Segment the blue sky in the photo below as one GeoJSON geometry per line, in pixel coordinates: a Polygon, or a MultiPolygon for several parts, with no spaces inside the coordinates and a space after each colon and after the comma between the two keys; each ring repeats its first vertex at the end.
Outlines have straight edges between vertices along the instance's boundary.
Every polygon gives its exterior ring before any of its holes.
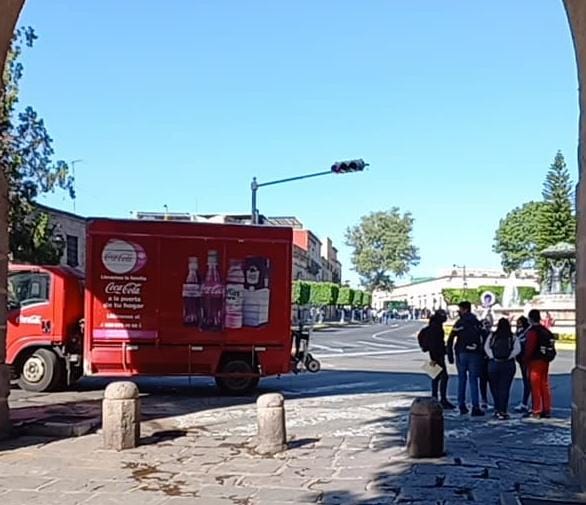
{"type": "MultiPolygon", "coordinates": [[[[259,190],[259,209],[267,215],[296,215],[319,236],[331,236],[340,251],[347,279],[356,279],[349,269],[350,252],[343,244],[344,230],[368,212],[397,206],[415,216],[414,238],[423,259],[412,275],[427,275],[454,263],[472,266],[498,266],[500,260],[490,251],[498,219],[516,205],[539,197],[545,172],[559,148],[565,153],[572,175],[576,178],[577,82],[570,34],[560,0],[495,0],[483,3],[466,0],[320,0],[270,1],[244,0],[124,0],[28,0],[20,24],[33,26],[39,36],[36,46],[25,54],[21,106],[32,104],[45,119],[59,159],[83,159],[77,166],[77,213],[124,217],[134,210],[162,211],[165,204],[177,212],[248,212],[250,205],[249,181],[255,174],[262,181],[326,169],[336,160],[362,157],[372,165],[366,173],[327,177],[259,190]]],[[[57,193],[44,202],[72,211],[72,203],[57,193]]]]}

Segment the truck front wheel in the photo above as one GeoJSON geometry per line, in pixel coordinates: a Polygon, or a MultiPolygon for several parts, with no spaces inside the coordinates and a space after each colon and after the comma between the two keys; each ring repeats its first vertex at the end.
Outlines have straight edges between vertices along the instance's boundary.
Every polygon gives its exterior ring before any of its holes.
{"type": "Polygon", "coordinates": [[[41,392],[50,391],[56,388],[61,382],[64,371],[63,363],[55,353],[48,349],[40,348],[25,358],[21,368],[18,380],[18,385],[25,390],[35,392],[41,392]]]}
{"type": "Polygon", "coordinates": [[[216,384],[223,393],[231,395],[244,395],[249,393],[257,387],[259,380],[259,376],[250,376],[255,373],[250,363],[243,360],[232,360],[227,362],[221,367],[221,372],[224,376],[215,378],[216,384]],[[235,374],[231,378],[229,374],[235,374]]]}

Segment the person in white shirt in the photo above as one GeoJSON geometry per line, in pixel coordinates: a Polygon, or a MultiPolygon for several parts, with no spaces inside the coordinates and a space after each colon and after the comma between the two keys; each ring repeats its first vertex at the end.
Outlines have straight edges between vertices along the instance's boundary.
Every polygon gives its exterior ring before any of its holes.
{"type": "Polygon", "coordinates": [[[512,331],[510,323],[507,318],[501,318],[498,322],[496,331],[487,338],[485,345],[485,352],[489,359],[489,383],[495,406],[495,417],[501,420],[509,419],[508,409],[511,386],[516,372],[516,365],[515,358],[521,351],[521,346],[519,341],[515,336],[512,331]]]}

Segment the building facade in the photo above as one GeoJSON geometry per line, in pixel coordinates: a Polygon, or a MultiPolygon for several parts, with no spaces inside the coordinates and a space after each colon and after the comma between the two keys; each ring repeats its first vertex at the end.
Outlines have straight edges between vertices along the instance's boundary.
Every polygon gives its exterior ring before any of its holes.
{"type": "Polygon", "coordinates": [[[51,224],[55,227],[54,234],[56,238],[63,242],[63,252],[60,263],[63,265],[85,271],[86,258],[86,231],[87,219],[76,214],[38,204],[35,204],[37,211],[48,215],[51,224]]]}
{"type": "Polygon", "coordinates": [[[338,250],[334,247],[331,239],[327,236],[325,243],[322,244],[321,257],[321,280],[325,282],[341,283],[342,273],[342,269],[340,261],[338,259],[338,250]]]}
{"type": "MultiPolygon", "coordinates": [[[[293,216],[275,216],[267,217],[260,214],[259,219],[260,224],[293,228],[293,250],[292,273],[294,280],[321,281],[340,283],[342,278],[342,266],[338,258],[338,251],[334,246],[331,239],[327,238],[323,244],[317,235],[305,228],[300,220],[293,216]]],[[[167,212],[149,212],[137,211],[132,214],[136,219],[162,221],[167,220],[193,222],[251,225],[251,214],[198,214],[167,212]]]]}
{"type": "MultiPolygon", "coordinates": [[[[437,277],[415,279],[407,283],[397,285],[391,292],[376,291],[373,295],[373,306],[378,309],[384,308],[390,302],[404,302],[410,309],[426,309],[431,311],[439,309],[446,309],[447,305],[441,292],[445,289],[459,289],[466,288],[475,289],[486,286],[504,287],[510,282],[509,277],[504,271],[497,269],[468,269],[465,273],[462,268],[452,268],[440,271],[437,277]]],[[[531,287],[538,290],[539,286],[537,275],[534,271],[529,270],[520,273],[513,282],[516,287],[531,287]]]]}

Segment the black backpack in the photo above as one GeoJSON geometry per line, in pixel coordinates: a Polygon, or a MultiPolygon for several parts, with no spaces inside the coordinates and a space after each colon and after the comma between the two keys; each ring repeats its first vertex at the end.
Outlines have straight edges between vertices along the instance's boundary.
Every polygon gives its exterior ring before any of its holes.
{"type": "Polygon", "coordinates": [[[534,328],[538,335],[538,346],[535,355],[535,359],[537,359],[545,361],[550,362],[554,360],[557,354],[555,347],[555,337],[551,331],[542,325],[539,325],[534,328]]]}
{"type": "Polygon", "coordinates": [[[491,348],[493,353],[494,359],[499,360],[508,360],[510,356],[513,349],[513,338],[507,335],[501,335],[497,333],[492,338],[491,344],[491,348]]]}
{"type": "Polygon", "coordinates": [[[418,335],[418,342],[420,347],[423,352],[429,352],[430,348],[429,339],[429,330],[430,330],[429,326],[427,326],[420,331],[418,335]]]}

